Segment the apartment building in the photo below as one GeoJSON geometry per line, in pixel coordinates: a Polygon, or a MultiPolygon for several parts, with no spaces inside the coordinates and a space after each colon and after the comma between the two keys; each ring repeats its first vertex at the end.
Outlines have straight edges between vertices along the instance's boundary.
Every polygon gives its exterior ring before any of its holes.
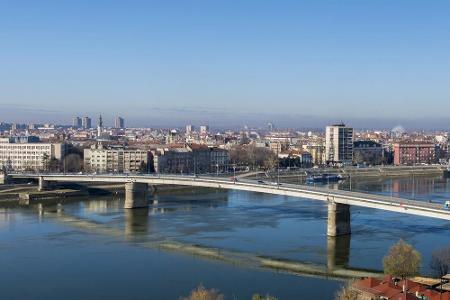
{"type": "Polygon", "coordinates": [[[125,128],[125,122],[124,118],[123,118],[119,116],[117,116],[114,121],[114,127],[118,129],[122,129],[125,128]]]}
{"type": "Polygon", "coordinates": [[[429,164],[437,162],[436,155],[436,146],[434,143],[424,142],[412,142],[407,142],[395,143],[393,147],[394,155],[394,165],[404,165],[425,164],[429,164]]]}
{"type": "Polygon", "coordinates": [[[92,126],[92,121],[90,117],[84,116],[82,119],[82,127],[85,129],[90,129],[92,126]]]}
{"type": "Polygon", "coordinates": [[[326,127],[326,141],[325,139],[326,146],[325,153],[326,159],[328,164],[348,165],[352,163],[353,157],[353,128],[349,127],[342,123],[341,124],[337,124],[326,127]]]}
{"type": "Polygon", "coordinates": [[[133,149],[129,149],[122,146],[114,147],[112,146],[108,147],[104,147],[100,144],[98,145],[94,145],[88,149],[84,149],[84,167],[87,172],[108,173],[146,173],[150,172],[149,165],[151,154],[148,150],[133,149]]]}
{"type": "Polygon", "coordinates": [[[72,119],[72,127],[75,128],[81,128],[82,126],[82,119],[80,117],[76,116],[75,115],[72,119]]]}
{"type": "Polygon", "coordinates": [[[170,147],[160,148],[153,151],[153,163],[154,171],[158,173],[182,173],[186,174],[191,173],[196,173],[196,174],[212,172],[223,172],[228,169],[229,159],[229,154],[227,150],[215,147],[209,147],[205,145],[197,144],[190,144],[186,145],[180,144],[178,145],[171,145],[170,147]]]}
{"type": "Polygon", "coordinates": [[[311,154],[312,164],[318,166],[327,164],[326,163],[325,150],[325,146],[321,144],[309,144],[303,146],[303,149],[311,154]]]}
{"type": "Polygon", "coordinates": [[[364,163],[370,165],[377,165],[383,163],[384,154],[384,150],[382,144],[369,140],[354,141],[353,152],[354,150],[353,157],[353,162],[356,164],[360,164],[364,163]]]}

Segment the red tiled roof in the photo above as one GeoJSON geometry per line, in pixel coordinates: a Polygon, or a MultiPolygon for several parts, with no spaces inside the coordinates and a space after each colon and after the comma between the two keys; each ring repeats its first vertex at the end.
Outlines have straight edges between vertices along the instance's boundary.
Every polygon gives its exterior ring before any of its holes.
{"type": "Polygon", "coordinates": [[[391,300],[417,300],[421,298],[417,298],[414,294],[407,293],[406,295],[403,293],[399,294],[398,294],[391,298],[388,299],[391,300]]]}
{"type": "Polygon", "coordinates": [[[359,289],[360,287],[367,288],[372,288],[375,286],[379,285],[381,282],[381,280],[371,277],[367,277],[369,278],[366,278],[356,282],[355,284],[359,289]]]}
{"type": "Polygon", "coordinates": [[[391,300],[417,300],[416,293],[420,296],[424,296],[431,300],[450,300],[450,293],[446,292],[441,295],[439,291],[427,289],[427,286],[410,280],[400,280],[395,284],[392,276],[387,275],[382,280],[374,278],[366,278],[358,281],[354,284],[356,288],[372,294],[376,296],[383,296],[391,300]],[[404,285],[408,292],[405,295],[402,291],[404,285]]]}
{"type": "Polygon", "coordinates": [[[429,297],[429,300],[450,300],[450,293],[448,292],[444,292],[441,296],[440,292],[435,292],[435,294],[433,296],[429,297]]]}
{"type": "Polygon", "coordinates": [[[373,287],[373,290],[377,291],[382,295],[390,299],[391,298],[398,294],[402,292],[402,288],[391,283],[384,282],[377,286],[373,287]]]}

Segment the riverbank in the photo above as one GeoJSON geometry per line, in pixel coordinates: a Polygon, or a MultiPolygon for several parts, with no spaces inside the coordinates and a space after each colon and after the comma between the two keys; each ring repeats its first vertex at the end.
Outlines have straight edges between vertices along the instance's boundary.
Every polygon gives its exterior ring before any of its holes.
{"type": "MultiPolygon", "coordinates": [[[[323,173],[340,175],[344,178],[350,178],[354,179],[363,178],[391,178],[421,176],[446,176],[448,173],[447,167],[440,165],[433,165],[429,166],[382,166],[363,168],[352,167],[340,168],[329,168],[307,169],[299,169],[291,171],[280,170],[280,174],[279,175],[280,179],[287,178],[289,179],[294,178],[298,181],[304,181],[309,174],[323,174],[323,173]]],[[[253,172],[246,177],[250,179],[273,178],[278,177],[278,172],[272,172],[268,173],[264,172],[253,172]]]]}

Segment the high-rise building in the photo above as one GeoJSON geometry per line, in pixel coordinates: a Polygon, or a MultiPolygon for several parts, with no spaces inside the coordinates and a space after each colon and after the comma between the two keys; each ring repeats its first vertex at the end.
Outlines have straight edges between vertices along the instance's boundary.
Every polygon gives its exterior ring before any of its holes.
{"type": "Polygon", "coordinates": [[[114,126],[116,128],[121,128],[119,129],[125,128],[124,118],[123,118],[119,116],[118,115],[115,119],[114,126]]]}
{"type": "Polygon", "coordinates": [[[91,123],[91,118],[86,116],[82,118],[82,127],[85,129],[89,129],[93,126],[91,126],[92,121],[91,123]]]}
{"type": "Polygon", "coordinates": [[[72,119],[72,127],[75,128],[81,128],[82,126],[82,121],[80,117],[76,116],[75,115],[72,119]]]}
{"type": "Polygon", "coordinates": [[[209,126],[207,125],[201,125],[200,128],[200,134],[207,134],[209,131],[209,126]]]}
{"type": "Polygon", "coordinates": [[[194,130],[194,126],[192,125],[186,125],[186,134],[191,134],[194,130]]]}
{"type": "Polygon", "coordinates": [[[99,138],[102,134],[103,132],[103,122],[102,117],[100,114],[99,117],[97,127],[97,135],[99,138]]]}
{"type": "Polygon", "coordinates": [[[325,152],[326,160],[328,164],[337,164],[348,165],[352,163],[353,157],[353,128],[349,127],[342,123],[341,124],[337,124],[326,127],[326,147],[325,152]]]}

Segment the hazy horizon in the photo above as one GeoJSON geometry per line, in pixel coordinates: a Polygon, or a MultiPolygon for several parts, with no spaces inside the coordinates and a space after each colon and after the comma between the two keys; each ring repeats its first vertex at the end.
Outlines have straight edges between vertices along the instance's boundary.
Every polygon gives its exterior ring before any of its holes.
{"type": "MultiPolygon", "coordinates": [[[[130,127],[175,128],[181,128],[189,124],[196,126],[205,125],[218,129],[237,129],[246,126],[253,127],[266,127],[269,122],[274,124],[278,128],[305,129],[318,129],[323,130],[327,125],[342,122],[357,129],[372,129],[387,130],[401,125],[406,131],[422,130],[450,130],[450,123],[445,119],[439,119],[431,120],[426,118],[410,119],[388,119],[366,118],[330,118],[292,113],[288,114],[262,114],[247,112],[230,113],[225,110],[215,110],[204,108],[185,108],[173,109],[153,108],[148,110],[149,117],[132,117],[122,114],[107,114],[100,112],[96,112],[77,114],[69,114],[63,111],[34,108],[23,108],[24,111],[33,111],[33,116],[27,119],[19,119],[8,118],[0,119],[0,122],[24,124],[34,123],[41,124],[50,123],[60,125],[71,125],[73,116],[81,117],[86,116],[91,117],[93,126],[96,126],[98,117],[101,113],[105,127],[113,126],[115,116],[125,117],[125,126],[130,127]]],[[[22,111],[17,107],[10,107],[11,111],[22,111]]]]}
{"type": "Polygon", "coordinates": [[[450,129],[450,86],[448,82],[450,74],[450,2],[438,0],[431,2],[405,0],[355,1],[156,1],[39,1],[1,1],[0,6],[0,36],[2,43],[0,50],[0,122],[71,124],[72,115],[90,115],[95,123],[98,114],[102,114],[107,124],[112,124],[115,115],[124,116],[128,126],[155,126],[178,127],[187,124],[207,123],[216,127],[261,126],[270,121],[281,127],[321,128],[327,124],[342,121],[356,128],[389,128],[399,125],[413,129],[450,129]]]}

